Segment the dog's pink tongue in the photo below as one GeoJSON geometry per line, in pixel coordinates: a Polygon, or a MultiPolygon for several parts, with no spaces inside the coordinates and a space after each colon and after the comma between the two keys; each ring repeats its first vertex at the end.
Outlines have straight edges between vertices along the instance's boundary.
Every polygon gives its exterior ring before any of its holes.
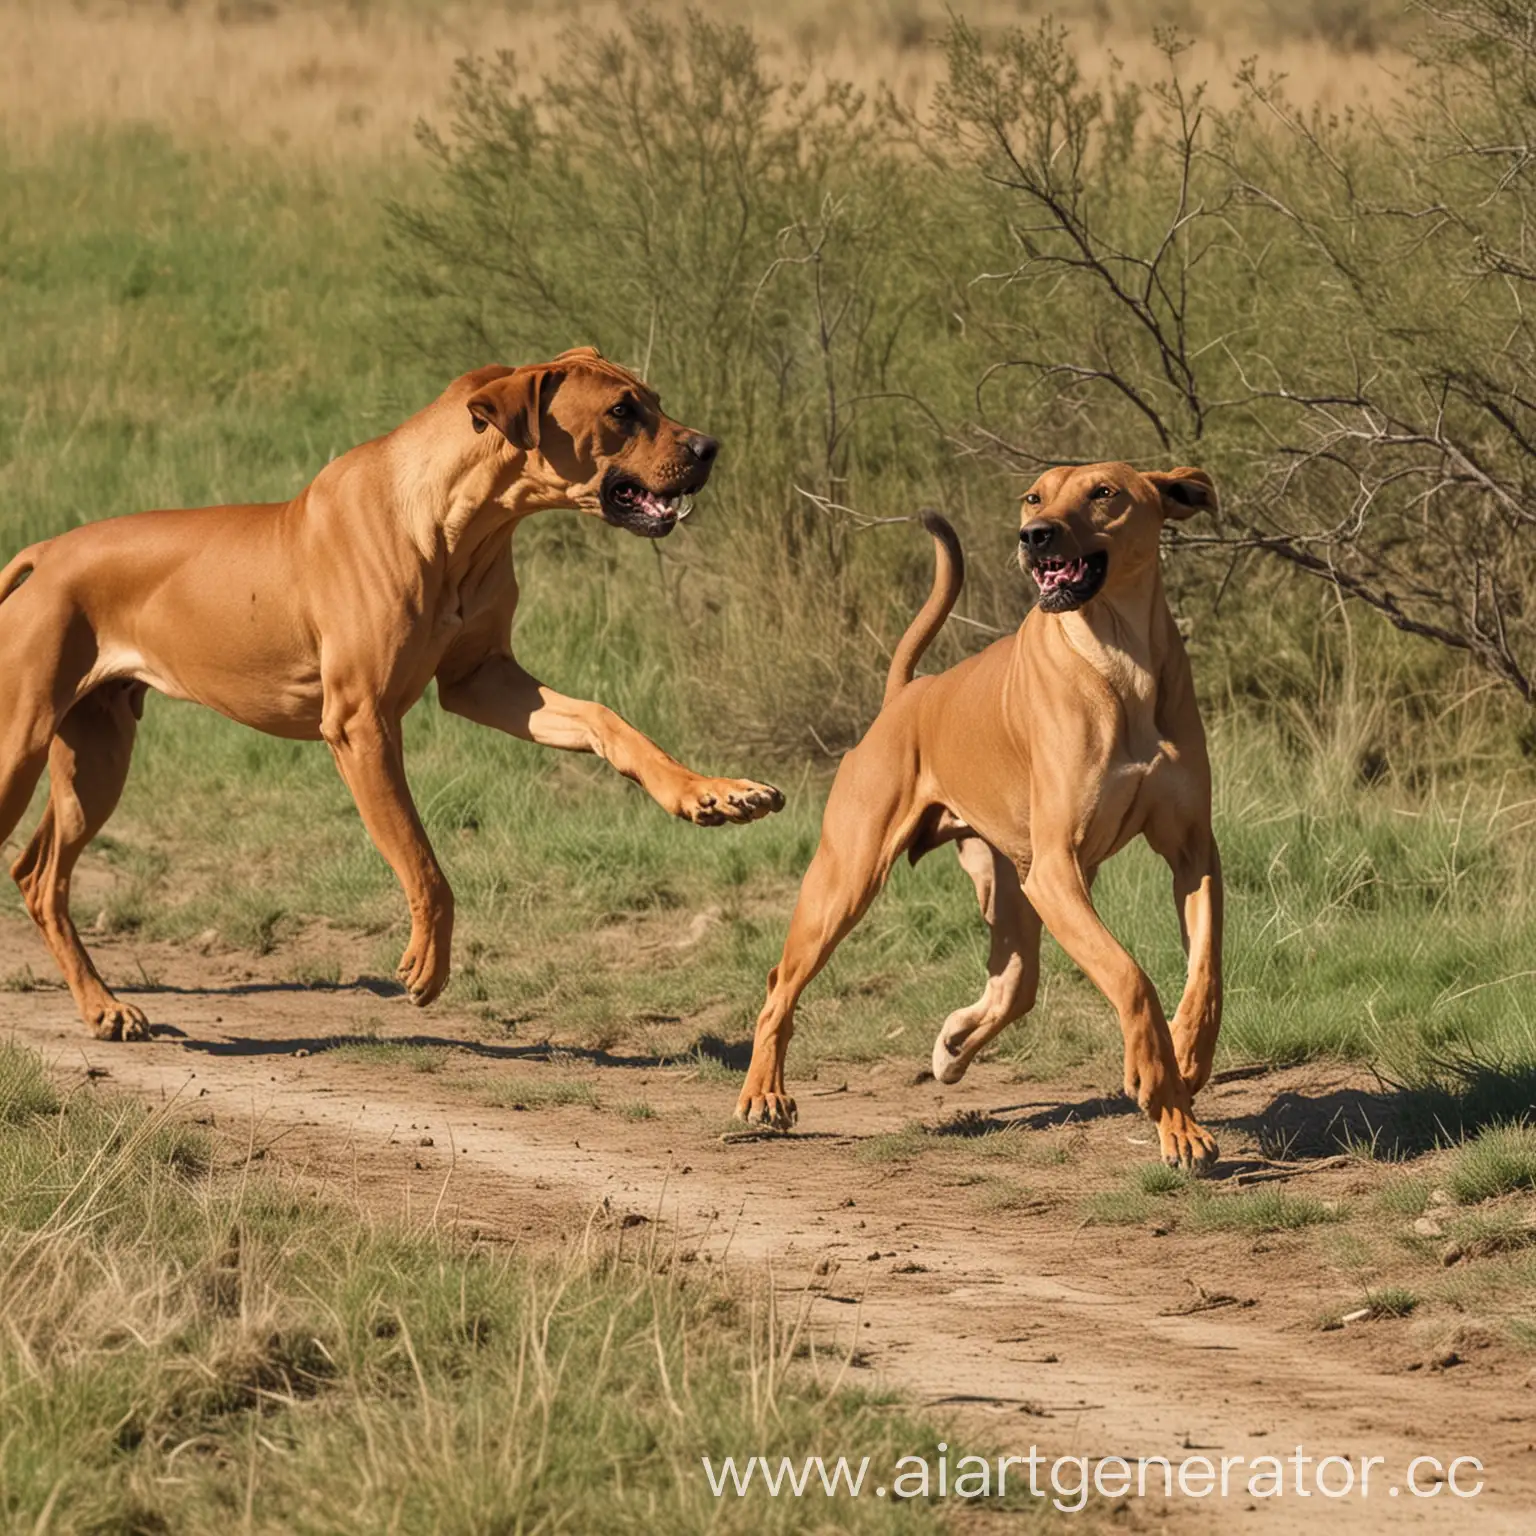
{"type": "Polygon", "coordinates": [[[1072,584],[1082,579],[1086,574],[1085,562],[1080,558],[1059,566],[1045,567],[1036,572],[1036,579],[1042,593],[1049,593],[1064,584],[1072,584]]]}
{"type": "Polygon", "coordinates": [[[660,518],[670,515],[672,509],[660,496],[653,492],[646,490],[641,492],[638,498],[638,503],[641,509],[649,515],[660,518]]]}

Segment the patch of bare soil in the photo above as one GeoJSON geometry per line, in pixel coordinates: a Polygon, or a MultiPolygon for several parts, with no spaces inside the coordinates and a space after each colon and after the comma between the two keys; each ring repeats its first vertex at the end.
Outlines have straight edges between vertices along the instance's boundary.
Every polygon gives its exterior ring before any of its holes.
{"type": "MultiPolygon", "coordinates": [[[[0,993],[0,1035],[40,1050],[61,1074],[184,1108],[257,1154],[342,1186],[384,1209],[460,1223],[494,1239],[553,1241],[601,1210],[653,1233],[677,1262],[771,1265],[779,1286],[812,1293],[825,1332],[856,1346],[857,1377],[899,1387],[957,1417],[975,1439],[1018,1454],[1220,1456],[1379,1456],[1393,1484],[1416,1455],[1480,1457],[1488,1483],[1481,1497],[1337,1499],[1149,1499],[1122,1512],[1129,1528],[1184,1532],[1240,1528],[1513,1532],[1536,1529],[1536,1381],[1528,1358],[1485,1335],[1465,1338],[1448,1369],[1443,1326],[1391,1318],[1322,1331],[1318,1319],[1360,1295],[1328,1258],[1324,1229],[1261,1234],[1086,1224],[1083,1200],[1116,1189],[1156,1150],[1150,1130],[1125,1102],[1086,1082],[1019,1084],[983,1062],[956,1088],[942,1089],[904,1060],[798,1083],[802,1129],[790,1137],[735,1136],[727,1130],[733,1085],[626,1048],[586,1052],[496,1029],[452,1007],[416,1013],[383,981],[294,984],[294,953],[257,959],[114,939],[93,941],[100,966],[138,1000],[159,1030],[148,1044],[108,1044],[87,1037],[30,924],[0,919],[0,976],[27,969],[45,985],[0,993]],[[1023,1150],[998,1169],[1015,1188],[1004,1200],[965,1158],[877,1141],[919,1120],[955,1133],[1013,1125],[1023,1150]],[[399,1052],[337,1050],[359,1032],[428,1049],[399,1052]],[[597,1102],[558,1102],[589,1090],[597,1102]]],[[[1348,1203],[1367,1197],[1388,1175],[1360,1161],[1307,1156],[1306,1125],[1367,1099],[1375,1084],[1334,1068],[1276,1072],[1213,1084],[1201,1101],[1222,1142],[1224,1176],[1348,1203]]]]}

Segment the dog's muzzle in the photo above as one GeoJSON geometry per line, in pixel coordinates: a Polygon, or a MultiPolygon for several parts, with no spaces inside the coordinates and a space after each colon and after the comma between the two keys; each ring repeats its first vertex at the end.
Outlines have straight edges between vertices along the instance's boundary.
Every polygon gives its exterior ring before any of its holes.
{"type": "Polygon", "coordinates": [[[1081,607],[1093,598],[1102,587],[1107,573],[1108,555],[1106,551],[1093,551],[1086,555],[1069,558],[1049,555],[1029,556],[1027,550],[1020,550],[1029,571],[1040,590],[1039,607],[1046,612],[1057,613],[1072,611],[1081,607]]]}
{"type": "Polygon", "coordinates": [[[643,537],[658,538],[666,536],[691,510],[691,497],[708,475],[694,477],[697,482],[658,490],[646,485],[637,477],[615,468],[605,477],[600,490],[600,504],[603,517],[607,522],[643,537]]]}

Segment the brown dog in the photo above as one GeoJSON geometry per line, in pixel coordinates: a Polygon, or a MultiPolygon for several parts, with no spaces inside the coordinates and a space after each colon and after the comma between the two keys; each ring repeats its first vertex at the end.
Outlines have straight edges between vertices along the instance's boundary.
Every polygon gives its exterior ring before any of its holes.
{"type": "Polygon", "coordinates": [[[1211,822],[1210,769],[1187,656],[1162,590],[1158,550],[1162,523],[1216,505],[1211,480],[1198,468],[1141,474],[1121,463],[1045,472],[1024,497],[1019,559],[1039,584],[1040,600],[1019,631],[939,676],[912,680],[913,668],[959,595],[964,565],[953,530],[936,515],[924,518],[939,547],[935,588],[892,658],[882,712],[839,769],[825,811],[819,848],[805,876],[780,963],[773,970],[737,1115],[785,1129],[796,1119],[783,1068],[797,998],[865,911],[903,850],[914,860],[943,842],[954,841],[992,931],[988,984],[978,1002],[949,1016],[933,1049],[933,1072],[940,1082],[958,1082],[979,1050],[1035,1002],[1042,923],[1117,1009],[1124,1037],[1124,1084],[1156,1125],[1164,1161],[1197,1171],[1215,1163],[1217,1144],[1194,1120],[1190,1103],[1209,1075],[1220,1023],[1222,886],[1211,822]],[[1097,868],[1139,834],[1169,862],[1189,961],[1187,985],[1170,1029],[1149,978],[1103,925],[1088,894],[1097,868]]]}
{"type": "Polygon", "coordinates": [[[86,525],[25,550],[0,573],[0,841],[14,829],[46,764],[51,772],[48,810],[12,873],[64,974],[84,1021],[100,1038],[143,1037],[144,1013],[112,996],[91,963],[67,911],[72,867],[114,809],[125,781],[145,689],[205,704],[243,723],[284,738],[325,739],[373,840],[406,890],[413,924],[399,973],[413,1003],[429,1004],[447,982],[454,901],[411,800],[402,760],[401,719],[435,678],[443,707],[528,741],[600,755],[673,814],[702,825],[751,821],[783,806],[779,790],[755,782],[704,777],[679,763],[603,706],[559,696],[521,669],[509,648],[517,593],[509,542],[519,520],[546,507],[576,508],[648,538],[672,531],[686,497],[706,483],[718,444],[664,416],[657,395],[633,375],[581,347],[542,365],[484,368],[457,379],[438,399],[388,434],[338,457],[289,503],[141,513],[86,525]]]}

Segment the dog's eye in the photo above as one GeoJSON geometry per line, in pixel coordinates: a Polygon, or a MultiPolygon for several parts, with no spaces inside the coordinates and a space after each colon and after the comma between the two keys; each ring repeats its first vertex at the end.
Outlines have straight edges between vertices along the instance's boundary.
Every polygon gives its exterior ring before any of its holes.
{"type": "Polygon", "coordinates": [[[1107,498],[1114,494],[1114,487],[1105,484],[1101,484],[1094,487],[1090,494],[1090,500],[1097,500],[1107,498]]]}
{"type": "Polygon", "coordinates": [[[1025,495],[1024,500],[1027,505],[1039,505],[1041,500],[1040,496],[1037,493],[1031,492],[1025,495]]]}
{"type": "Polygon", "coordinates": [[[627,400],[620,400],[610,407],[608,414],[616,421],[625,422],[633,418],[633,408],[627,400]]]}

